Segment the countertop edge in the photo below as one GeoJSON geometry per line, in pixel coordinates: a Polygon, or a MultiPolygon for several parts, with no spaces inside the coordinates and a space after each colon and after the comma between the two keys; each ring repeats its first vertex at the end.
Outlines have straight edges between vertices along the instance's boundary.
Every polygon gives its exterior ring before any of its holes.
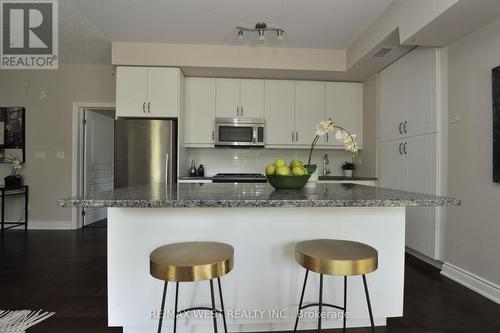
{"type": "Polygon", "coordinates": [[[417,199],[413,200],[397,199],[371,200],[297,200],[191,200],[120,200],[71,199],[67,200],[57,200],[57,207],[68,208],[76,207],[87,208],[306,208],[351,207],[425,207],[440,206],[445,207],[462,205],[461,200],[455,199],[437,199],[423,200],[417,199]]]}

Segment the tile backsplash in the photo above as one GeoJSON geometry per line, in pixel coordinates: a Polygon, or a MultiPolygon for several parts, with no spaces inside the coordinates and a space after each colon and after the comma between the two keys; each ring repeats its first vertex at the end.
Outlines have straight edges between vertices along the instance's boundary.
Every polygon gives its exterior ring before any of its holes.
{"type": "MultiPolygon", "coordinates": [[[[188,148],[189,164],[194,159],[197,167],[203,163],[205,170],[205,176],[212,176],[218,173],[263,173],[266,165],[271,164],[277,159],[284,159],[287,163],[296,159],[306,163],[308,158],[309,150],[302,149],[232,149],[224,148],[220,149],[210,148],[188,148]]],[[[351,154],[342,150],[331,150],[315,149],[312,158],[312,164],[317,164],[320,176],[323,171],[323,157],[325,153],[329,155],[331,175],[342,175],[341,165],[346,161],[351,161],[351,154]]],[[[190,164],[179,170],[179,176],[187,176],[190,164]]]]}

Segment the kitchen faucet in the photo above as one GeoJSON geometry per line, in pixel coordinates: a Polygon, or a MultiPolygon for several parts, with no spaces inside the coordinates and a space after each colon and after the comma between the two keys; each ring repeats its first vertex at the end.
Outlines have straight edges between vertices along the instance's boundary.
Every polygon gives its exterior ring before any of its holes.
{"type": "Polygon", "coordinates": [[[330,174],[330,165],[328,154],[325,154],[323,158],[323,176],[326,176],[330,174]]]}

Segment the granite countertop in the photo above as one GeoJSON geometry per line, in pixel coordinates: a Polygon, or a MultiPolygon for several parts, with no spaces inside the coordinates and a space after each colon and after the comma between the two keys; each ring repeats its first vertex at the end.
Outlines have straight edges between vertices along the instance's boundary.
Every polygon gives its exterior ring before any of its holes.
{"type": "Polygon", "coordinates": [[[212,180],[212,177],[208,177],[192,176],[179,176],[178,179],[181,180],[212,180]]]}
{"type": "Polygon", "coordinates": [[[152,186],[123,188],[94,194],[81,198],[72,198],[57,201],[59,207],[80,207],[99,208],[103,207],[176,208],[212,207],[216,208],[231,207],[405,207],[428,206],[457,206],[462,204],[460,200],[452,198],[434,196],[360,185],[348,184],[317,184],[316,188],[296,190],[276,190],[270,185],[266,183],[245,183],[235,184],[213,183],[179,183],[166,188],[164,184],[152,186]]]}
{"type": "Polygon", "coordinates": [[[317,178],[321,181],[375,181],[378,179],[375,177],[371,177],[355,176],[351,177],[339,176],[320,176],[317,178]]]}

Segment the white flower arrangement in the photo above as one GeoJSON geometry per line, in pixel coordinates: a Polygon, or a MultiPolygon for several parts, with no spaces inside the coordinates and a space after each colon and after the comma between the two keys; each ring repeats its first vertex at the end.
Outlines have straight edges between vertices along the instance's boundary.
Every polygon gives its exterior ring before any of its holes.
{"type": "Polygon", "coordinates": [[[359,147],[355,140],[356,136],[352,134],[344,128],[335,124],[332,119],[322,121],[317,125],[315,130],[316,136],[312,143],[307,166],[310,165],[313,150],[319,139],[321,137],[336,130],[335,137],[338,140],[343,143],[344,147],[346,151],[351,152],[353,158],[355,158],[359,151],[359,147]]]}
{"type": "Polygon", "coordinates": [[[23,167],[22,162],[17,158],[19,157],[11,156],[6,156],[6,160],[7,160],[11,163],[12,175],[16,176],[18,173],[23,167]]]}

